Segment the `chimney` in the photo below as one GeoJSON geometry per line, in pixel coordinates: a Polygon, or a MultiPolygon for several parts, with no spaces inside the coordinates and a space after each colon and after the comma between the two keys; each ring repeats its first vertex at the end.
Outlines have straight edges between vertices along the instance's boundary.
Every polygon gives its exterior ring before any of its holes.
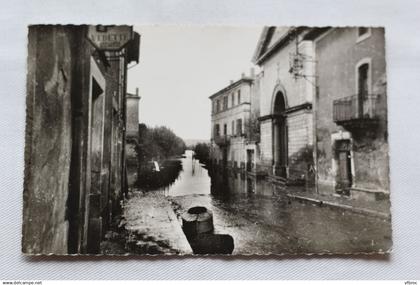
{"type": "Polygon", "coordinates": [[[229,85],[233,84],[234,82],[234,80],[230,80],[230,84],[229,85]]]}
{"type": "Polygon", "coordinates": [[[241,78],[245,78],[245,73],[241,73],[241,78]]]}
{"type": "Polygon", "coordinates": [[[250,70],[250,76],[251,78],[255,78],[255,70],[256,69],[252,68],[250,70]]]}
{"type": "Polygon", "coordinates": [[[139,95],[139,89],[140,88],[136,87],[136,92],[135,93],[138,98],[139,95]]]}

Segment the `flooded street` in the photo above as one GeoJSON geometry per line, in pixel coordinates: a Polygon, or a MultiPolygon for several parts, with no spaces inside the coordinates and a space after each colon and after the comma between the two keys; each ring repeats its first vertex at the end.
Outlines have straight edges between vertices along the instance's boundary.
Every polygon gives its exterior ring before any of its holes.
{"type": "Polygon", "coordinates": [[[164,190],[166,196],[179,196],[195,194],[210,194],[211,180],[207,170],[203,166],[199,161],[193,158],[193,151],[186,150],[185,157],[181,159],[182,165],[182,169],[176,181],[171,185],[164,190]]]}
{"type": "Polygon", "coordinates": [[[154,191],[154,195],[158,195],[163,199],[168,199],[179,220],[182,213],[194,206],[204,206],[213,212],[215,233],[232,235],[234,242],[234,254],[309,253],[337,253],[387,251],[391,246],[391,225],[389,220],[363,215],[349,211],[298,202],[290,199],[285,195],[273,195],[273,188],[267,182],[257,181],[238,176],[229,177],[229,186],[219,186],[212,182],[207,170],[197,160],[193,159],[191,151],[186,151],[186,157],[181,159],[183,168],[175,182],[164,189],[154,191]]]}

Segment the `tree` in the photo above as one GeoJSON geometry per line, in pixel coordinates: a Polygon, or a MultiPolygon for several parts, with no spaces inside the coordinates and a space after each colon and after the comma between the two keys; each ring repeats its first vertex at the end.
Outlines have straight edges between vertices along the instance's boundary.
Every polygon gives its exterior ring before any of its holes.
{"type": "Polygon", "coordinates": [[[208,164],[210,160],[210,145],[207,143],[197,143],[194,148],[195,156],[199,161],[207,165],[209,165],[208,164]]]}
{"type": "Polygon", "coordinates": [[[164,126],[153,127],[149,127],[144,124],[139,124],[139,138],[138,151],[140,164],[153,160],[159,161],[171,158],[171,157],[180,155],[184,153],[186,148],[185,142],[179,137],[170,129],[164,126]]]}

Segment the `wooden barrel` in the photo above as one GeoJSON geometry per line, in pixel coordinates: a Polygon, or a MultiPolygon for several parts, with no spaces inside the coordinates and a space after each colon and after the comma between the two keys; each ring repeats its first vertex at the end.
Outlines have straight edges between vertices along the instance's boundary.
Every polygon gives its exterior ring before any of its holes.
{"type": "Polygon", "coordinates": [[[212,212],[205,207],[201,206],[196,206],[198,207],[193,207],[189,209],[182,215],[183,227],[184,232],[188,239],[193,238],[200,234],[213,232],[214,228],[213,223],[213,217],[212,212]]]}

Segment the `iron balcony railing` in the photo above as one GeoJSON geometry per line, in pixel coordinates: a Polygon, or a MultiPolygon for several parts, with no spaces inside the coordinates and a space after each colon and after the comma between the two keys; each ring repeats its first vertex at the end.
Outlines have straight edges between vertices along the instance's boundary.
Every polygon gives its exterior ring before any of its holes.
{"type": "Polygon", "coordinates": [[[333,103],[333,120],[337,123],[363,119],[377,119],[379,114],[378,115],[379,107],[379,100],[380,96],[377,94],[356,94],[354,95],[334,100],[333,103]]]}

